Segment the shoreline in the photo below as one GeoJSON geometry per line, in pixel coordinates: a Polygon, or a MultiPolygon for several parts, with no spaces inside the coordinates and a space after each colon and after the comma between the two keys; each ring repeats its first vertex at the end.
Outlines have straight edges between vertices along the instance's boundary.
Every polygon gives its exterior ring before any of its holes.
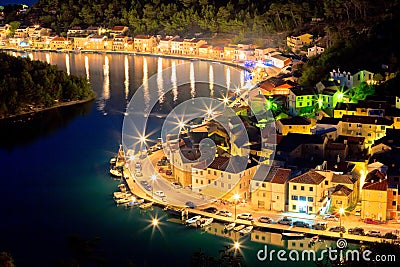
{"type": "Polygon", "coordinates": [[[93,96],[87,99],[81,100],[77,100],[59,103],[51,107],[43,108],[21,113],[19,114],[15,114],[8,116],[0,117],[0,121],[4,122],[8,120],[16,119],[17,120],[23,117],[34,116],[37,114],[48,111],[60,108],[72,106],[82,104],[88,103],[95,100],[96,99],[96,95],[93,96]]]}
{"type": "Polygon", "coordinates": [[[190,56],[169,54],[155,53],[146,52],[124,51],[102,50],[81,50],[77,51],[72,49],[64,49],[60,50],[48,49],[34,49],[30,48],[26,49],[20,49],[4,47],[0,48],[0,52],[4,51],[21,52],[50,52],[57,53],[88,54],[113,54],[141,56],[159,57],[176,59],[189,60],[197,60],[215,63],[225,64],[234,67],[251,72],[251,69],[245,67],[236,62],[229,61],[210,58],[205,58],[197,56],[190,56]]]}

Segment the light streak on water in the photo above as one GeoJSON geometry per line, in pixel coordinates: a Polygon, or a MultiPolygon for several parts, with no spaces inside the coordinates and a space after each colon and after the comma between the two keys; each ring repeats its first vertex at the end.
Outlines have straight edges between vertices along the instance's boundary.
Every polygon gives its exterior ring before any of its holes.
{"type": "Polygon", "coordinates": [[[163,83],[162,70],[163,72],[162,61],[162,57],[160,57],[158,58],[157,67],[157,85],[159,101],[160,104],[164,103],[164,96],[163,83]]]}
{"type": "Polygon", "coordinates": [[[49,65],[51,61],[50,60],[50,54],[48,53],[46,53],[45,58],[46,56],[46,61],[49,65]]]}
{"type": "Polygon", "coordinates": [[[103,68],[104,77],[103,92],[103,97],[106,101],[107,100],[110,98],[110,86],[109,69],[109,61],[108,56],[105,56],[105,62],[103,68]]]}
{"type": "Polygon", "coordinates": [[[148,81],[148,68],[147,59],[145,58],[143,58],[143,84],[144,96],[144,100],[146,107],[145,113],[147,114],[150,107],[149,106],[150,101],[150,97],[148,81]]]}
{"type": "Polygon", "coordinates": [[[214,76],[213,65],[210,65],[209,70],[209,82],[210,96],[212,97],[214,94],[214,76]]]}
{"type": "Polygon", "coordinates": [[[173,99],[174,102],[177,101],[178,97],[177,77],[176,74],[176,62],[174,61],[172,61],[172,64],[171,69],[172,67],[171,74],[171,81],[172,85],[173,99]]]}
{"type": "Polygon", "coordinates": [[[193,98],[195,98],[196,95],[195,82],[194,65],[192,61],[190,64],[190,80],[191,96],[193,98]]]}
{"type": "Polygon", "coordinates": [[[89,82],[90,75],[89,72],[89,60],[88,56],[85,55],[85,59],[84,57],[85,63],[85,67],[86,77],[89,82]]]}
{"type": "Polygon", "coordinates": [[[124,66],[125,78],[124,82],[125,90],[125,99],[128,99],[129,93],[129,62],[128,57],[129,56],[125,55],[124,62],[124,66]]]}
{"type": "Polygon", "coordinates": [[[70,63],[69,54],[66,54],[65,57],[66,70],[68,75],[70,75],[70,63]]]}

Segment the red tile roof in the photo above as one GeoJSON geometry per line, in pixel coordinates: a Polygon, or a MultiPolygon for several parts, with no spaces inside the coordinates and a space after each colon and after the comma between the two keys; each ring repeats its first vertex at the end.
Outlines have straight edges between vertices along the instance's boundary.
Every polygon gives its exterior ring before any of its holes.
{"type": "Polygon", "coordinates": [[[363,188],[361,189],[366,190],[372,190],[383,191],[387,191],[388,187],[387,179],[386,179],[372,183],[368,183],[364,184],[363,188]]]}
{"type": "Polygon", "coordinates": [[[309,184],[313,184],[317,185],[321,183],[325,178],[324,176],[314,171],[309,171],[299,176],[295,177],[288,182],[295,183],[309,184]]]}
{"type": "Polygon", "coordinates": [[[332,193],[332,195],[341,196],[349,196],[353,191],[353,190],[344,185],[340,185],[342,184],[338,185],[337,185],[332,193]]]}

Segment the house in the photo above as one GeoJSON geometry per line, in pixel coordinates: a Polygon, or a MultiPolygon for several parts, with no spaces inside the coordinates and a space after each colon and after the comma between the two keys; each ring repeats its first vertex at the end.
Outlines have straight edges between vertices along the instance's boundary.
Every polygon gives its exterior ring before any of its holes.
{"type": "Polygon", "coordinates": [[[361,219],[369,218],[375,220],[386,221],[387,213],[387,207],[388,191],[387,193],[388,188],[387,179],[371,180],[363,185],[361,192],[361,219]]]}
{"type": "Polygon", "coordinates": [[[292,49],[292,51],[300,50],[303,46],[307,46],[311,44],[313,40],[313,35],[309,34],[306,34],[308,33],[297,36],[293,36],[287,37],[287,46],[292,49]]]}
{"type": "Polygon", "coordinates": [[[295,85],[293,82],[289,81],[285,81],[280,77],[271,77],[266,80],[259,83],[259,90],[260,94],[262,94],[266,96],[283,95],[289,95],[290,93],[290,89],[294,87],[295,85]]]}
{"type": "Polygon", "coordinates": [[[56,49],[54,50],[61,49],[70,49],[72,45],[72,43],[70,39],[62,37],[54,37],[50,42],[50,49],[56,49]]]}
{"type": "Polygon", "coordinates": [[[175,39],[171,40],[171,54],[176,54],[180,55],[183,54],[184,46],[184,39],[182,38],[173,38],[175,39]]]}
{"type": "Polygon", "coordinates": [[[201,40],[194,38],[190,38],[192,39],[184,39],[183,42],[183,48],[182,55],[193,56],[198,55],[198,50],[200,46],[207,43],[205,40],[201,40]]]}
{"type": "Polygon", "coordinates": [[[342,132],[341,127],[340,119],[326,117],[322,117],[321,119],[316,121],[316,125],[315,126],[311,128],[311,133],[316,134],[325,134],[328,138],[332,140],[336,140],[336,139],[341,132],[342,132]]]}
{"type": "Polygon", "coordinates": [[[336,186],[331,194],[331,209],[334,210],[338,208],[343,208],[345,209],[349,207],[353,202],[353,190],[349,188],[345,185],[340,184],[336,186]]]}
{"type": "Polygon", "coordinates": [[[344,97],[342,92],[340,90],[330,89],[325,89],[320,93],[318,94],[317,103],[316,102],[318,109],[332,108],[336,108],[337,103],[342,102],[344,97]]]}
{"type": "Polygon", "coordinates": [[[126,32],[130,29],[126,26],[114,26],[110,31],[110,35],[114,37],[117,36],[122,36],[126,34],[126,32]]]}
{"type": "Polygon", "coordinates": [[[350,89],[354,88],[355,87],[359,87],[362,82],[366,82],[368,84],[375,82],[373,81],[374,73],[364,70],[348,72],[345,71],[341,72],[340,69],[336,69],[338,70],[333,70],[330,74],[331,79],[335,80],[339,82],[341,86],[345,86],[350,89]]]}
{"type": "Polygon", "coordinates": [[[14,36],[12,37],[17,38],[23,38],[28,37],[27,27],[21,27],[17,29],[16,29],[14,33],[14,36]]]}
{"type": "Polygon", "coordinates": [[[262,164],[259,167],[251,181],[251,200],[252,204],[259,208],[266,210],[285,211],[286,193],[287,181],[289,178],[291,171],[290,169],[285,169],[274,166],[273,167],[262,164]]]}
{"type": "Polygon", "coordinates": [[[275,54],[277,55],[273,55],[269,58],[272,62],[273,66],[277,67],[278,68],[283,68],[291,63],[291,59],[279,54],[275,54]]]}
{"type": "Polygon", "coordinates": [[[354,204],[358,201],[358,200],[360,189],[360,179],[355,175],[355,171],[352,171],[351,174],[339,174],[335,172],[333,172],[330,185],[331,187],[335,188],[340,185],[345,185],[348,189],[352,190],[352,194],[348,196],[349,204],[347,205],[354,204]]]}
{"type": "Polygon", "coordinates": [[[11,26],[8,24],[4,24],[6,25],[0,25],[0,39],[5,39],[9,36],[11,32],[10,33],[11,26]]]}
{"type": "Polygon", "coordinates": [[[325,150],[325,155],[324,159],[328,161],[335,162],[340,162],[341,160],[345,160],[347,157],[348,152],[348,148],[347,144],[342,143],[331,140],[329,140],[326,145],[325,150]]]}
{"type": "Polygon", "coordinates": [[[288,210],[290,212],[296,212],[312,214],[316,214],[325,213],[327,208],[328,194],[328,185],[326,177],[314,171],[309,171],[301,175],[293,178],[288,182],[288,199],[289,203],[288,210]]]}
{"type": "Polygon", "coordinates": [[[313,46],[308,48],[307,55],[308,58],[314,56],[321,54],[324,52],[325,48],[320,46],[315,45],[313,46]]]}
{"type": "Polygon", "coordinates": [[[192,190],[200,193],[206,196],[221,198],[231,201],[234,201],[233,196],[235,194],[239,194],[242,201],[246,201],[250,200],[249,186],[251,181],[258,166],[258,163],[246,157],[236,156],[229,157],[215,157],[214,161],[207,167],[203,162],[193,165],[192,174],[192,190]]]}
{"type": "Polygon", "coordinates": [[[360,136],[365,137],[365,142],[367,147],[370,148],[374,142],[376,140],[386,135],[386,128],[392,128],[393,121],[381,117],[359,116],[355,116],[343,115],[342,120],[342,135],[356,136],[360,136]]]}
{"type": "Polygon", "coordinates": [[[86,33],[86,31],[79,26],[75,26],[67,30],[67,36],[70,37],[81,35],[86,33]]]}
{"type": "Polygon", "coordinates": [[[111,50],[112,48],[112,40],[109,40],[107,36],[96,35],[92,35],[88,37],[86,43],[84,43],[85,47],[84,49],[89,50],[111,50]]]}
{"type": "Polygon", "coordinates": [[[230,46],[224,46],[224,59],[227,60],[231,61],[234,60],[235,56],[235,49],[236,47],[232,45],[228,45],[230,46]]]}
{"type": "Polygon", "coordinates": [[[344,114],[345,115],[357,115],[357,104],[355,103],[337,103],[337,104],[334,110],[334,118],[342,118],[344,114]]]}
{"type": "Polygon", "coordinates": [[[288,118],[284,118],[277,121],[276,122],[276,128],[278,133],[284,135],[288,135],[286,134],[290,133],[311,134],[311,130],[312,124],[310,120],[310,119],[304,117],[298,116],[294,116],[296,117],[288,118]]]}
{"type": "Polygon", "coordinates": [[[124,51],[128,50],[128,42],[129,38],[126,36],[119,35],[115,35],[112,41],[112,50],[115,51],[124,51]]]}
{"type": "Polygon", "coordinates": [[[212,46],[210,45],[203,45],[199,47],[199,57],[206,58],[211,58],[212,46]]]}
{"type": "Polygon", "coordinates": [[[290,88],[290,92],[287,99],[288,103],[287,104],[288,110],[289,108],[289,113],[291,116],[295,116],[303,114],[312,112],[314,109],[315,92],[313,88],[309,88],[297,86],[297,87],[290,88]]]}
{"type": "Polygon", "coordinates": [[[241,62],[248,60],[254,59],[253,54],[254,56],[254,50],[249,47],[251,46],[247,45],[240,45],[240,44],[235,48],[234,53],[234,60],[241,62]]]}
{"type": "Polygon", "coordinates": [[[213,59],[220,59],[220,60],[224,59],[224,48],[220,46],[215,46],[210,49],[210,54],[213,59]]]}
{"type": "Polygon", "coordinates": [[[156,47],[156,39],[154,36],[144,35],[136,35],[134,38],[134,49],[138,52],[153,52],[153,48],[154,50],[156,47]]]}
{"type": "Polygon", "coordinates": [[[169,54],[171,53],[172,45],[172,41],[174,38],[170,36],[166,36],[168,37],[162,38],[160,39],[157,48],[158,48],[158,52],[164,54],[169,54]]]}

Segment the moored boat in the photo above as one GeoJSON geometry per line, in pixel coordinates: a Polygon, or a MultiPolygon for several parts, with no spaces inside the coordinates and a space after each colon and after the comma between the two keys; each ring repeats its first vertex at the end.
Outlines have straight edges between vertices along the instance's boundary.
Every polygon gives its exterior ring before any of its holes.
{"type": "Polygon", "coordinates": [[[230,223],[226,225],[225,224],[224,230],[229,231],[230,231],[237,225],[235,224],[237,223],[234,222],[230,223]]]}
{"type": "Polygon", "coordinates": [[[293,239],[297,239],[304,238],[305,235],[302,233],[285,232],[284,232],[282,233],[282,237],[287,238],[293,239]]]}
{"type": "Polygon", "coordinates": [[[113,168],[111,169],[110,170],[110,174],[115,177],[119,177],[118,178],[122,177],[122,172],[114,168],[113,168]]]}
{"type": "Polygon", "coordinates": [[[111,165],[115,165],[117,160],[115,157],[114,157],[110,159],[110,163],[111,165]]]}
{"type": "Polygon", "coordinates": [[[247,234],[251,232],[253,230],[253,226],[252,225],[248,225],[250,226],[247,226],[239,231],[239,232],[243,234],[247,234]]]}
{"type": "Polygon", "coordinates": [[[185,223],[189,225],[197,222],[201,217],[200,215],[197,215],[191,218],[186,220],[185,223]]]}
{"type": "Polygon", "coordinates": [[[131,201],[131,198],[119,198],[121,199],[117,199],[115,200],[116,204],[123,204],[127,203],[131,201]]]}
{"type": "Polygon", "coordinates": [[[235,231],[239,231],[245,228],[245,225],[238,225],[234,227],[233,230],[235,231]]]}
{"type": "Polygon", "coordinates": [[[209,225],[213,222],[213,218],[200,218],[200,219],[196,221],[196,226],[199,228],[204,227],[209,225]]]}
{"type": "Polygon", "coordinates": [[[319,241],[319,236],[317,235],[312,237],[311,236],[310,243],[310,244],[314,244],[319,241]]]}

